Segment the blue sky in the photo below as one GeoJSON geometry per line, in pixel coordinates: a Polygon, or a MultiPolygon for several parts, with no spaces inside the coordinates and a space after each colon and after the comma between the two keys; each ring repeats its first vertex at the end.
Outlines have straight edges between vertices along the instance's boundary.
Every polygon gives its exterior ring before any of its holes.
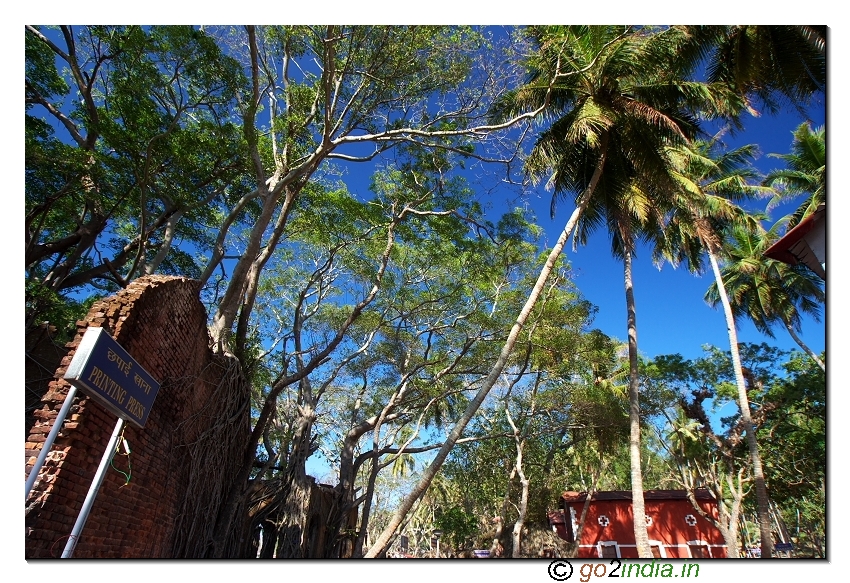
{"type": "MultiPolygon", "coordinates": [[[[634,265],[634,280],[639,350],[648,357],[677,352],[688,358],[700,357],[703,343],[728,348],[728,338],[722,309],[713,309],[703,301],[703,295],[713,280],[711,271],[699,277],[690,274],[683,266],[677,269],[665,264],[660,270],[653,265],[649,249],[639,249],[634,265]]],[[[612,257],[607,233],[600,231],[593,235],[587,245],[566,252],[577,274],[575,282],[587,298],[599,307],[595,325],[611,336],[625,339],[625,305],[622,263],[612,257]]],[[[756,164],[763,173],[781,166],[782,160],[767,157],[767,153],[786,153],[790,151],[792,132],[803,120],[795,113],[746,119],[746,129],[729,145],[758,144],[763,154],[756,164]]],[[[554,241],[573,209],[567,204],[560,204],[554,221],[549,218],[550,194],[541,190],[538,197],[532,197],[539,224],[545,228],[550,240],[554,241]]],[[[798,348],[784,329],[777,330],[775,340],[760,334],[747,320],[741,320],[738,326],[740,342],[766,342],[784,349],[798,348]]],[[[825,348],[825,318],[819,323],[805,317],[802,339],[817,353],[825,348]]],[[[810,111],[815,127],[823,124],[824,108],[810,111]]],[[[788,207],[783,207],[772,212],[771,220],[779,219],[788,207]]],[[[763,210],[767,201],[757,201],[756,205],[763,210]]]]}
{"type": "MultiPolygon", "coordinates": [[[[659,354],[679,353],[688,358],[700,357],[704,343],[728,349],[728,337],[722,309],[709,307],[701,298],[714,280],[711,270],[701,276],[695,276],[682,267],[675,269],[668,264],[659,269],[654,265],[649,248],[639,248],[633,266],[633,276],[637,314],[639,352],[650,358],[659,354]]],[[[571,242],[565,252],[576,275],[575,283],[588,300],[600,308],[594,324],[608,335],[626,339],[626,312],[622,262],[613,258],[610,253],[610,240],[606,231],[598,230],[586,244],[573,251],[571,242]]],[[[799,112],[789,109],[775,115],[764,114],[758,117],[747,115],[743,118],[744,129],[733,136],[727,133],[722,139],[729,148],[753,143],[759,145],[760,155],[754,164],[762,174],[784,166],[784,161],[767,155],[771,153],[785,154],[790,151],[794,130],[807,118],[815,128],[824,124],[826,109],[822,99],[811,106],[804,117],[799,112]]],[[[541,186],[526,194],[525,200],[537,217],[537,223],[544,228],[550,245],[556,240],[575,207],[565,200],[559,201],[554,219],[550,218],[551,193],[541,186]]],[[[784,329],[777,329],[773,339],[758,332],[752,324],[742,319],[738,324],[739,342],[765,342],[786,350],[798,347],[784,329]]],[[[818,323],[806,315],[803,320],[802,339],[816,352],[824,351],[826,334],[825,316],[818,323]]],[[[767,226],[795,208],[796,203],[773,209],[767,226]]],[[[752,210],[764,210],[768,201],[758,200],[751,205],[752,210]]],[[[490,201],[496,206],[500,203],[496,194],[490,201]]],[[[713,133],[711,126],[704,125],[704,129],[713,133]]],[[[512,196],[506,193],[504,200],[512,196]]]]}
{"type": "MultiPolygon", "coordinates": [[[[702,298],[714,279],[710,269],[702,276],[695,276],[682,267],[675,269],[666,263],[659,269],[654,265],[649,248],[639,248],[632,268],[636,302],[639,352],[650,359],[657,355],[678,353],[691,360],[703,356],[703,345],[710,344],[728,351],[729,343],[723,308],[711,308],[702,298]]],[[[564,253],[571,263],[579,291],[599,309],[592,327],[621,340],[626,340],[626,310],[622,262],[611,257],[608,233],[599,229],[584,246],[573,252],[571,241],[564,253]]],[[[502,213],[524,204],[536,216],[537,222],[545,231],[540,250],[547,250],[560,234],[574,207],[565,200],[558,203],[555,218],[550,218],[551,193],[541,185],[518,196],[514,189],[506,188],[486,191],[480,187],[480,201],[488,210],[488,217],[495,222],[502,213]]],[[[777,115],[745,118],[743,131],[725,140],[730,147],[758,143],[761,154],[755,163],[762,174],[783,166],[782,160],[766,156],[770,153],[786,154],[790,151],[794,130],[805,120],[794,110],[777,115]]],[[[766,343],[786,350],[799,349],[785,329],[777,329],[773,339],[759,333],[749,321],[742,319],[738,325],[739,342],[766,343]]],[[[348,165],[345,177],[350,191],[363,198],[369,198],[368,186],[372,168],[370,164],[348,165]]],[[[818,354],[825,348],[825,316],[820,323],[804,316],[802,339],[818,354]]],[[[323,461],[315,456],[308,461],[308,471],[320,478],[334,479],[323,461]]],[[[814,128],[824,124],[825,109],[821,104],[807,112],[814,128]]],[[[797,206],[793,204],[773,210],[771,219],[776,220],[797,206]]],[[[502,169],[495,165],[476,168],[471,174],[498,173],[502,169]]],[[[716,414],[730,415],[737,405],[731,401],[716,414]]],[[[753,209],[763,210],[768,200],[758,200],[753,203],[753,209]]],[[[418,463],[427,463],[431,456],[423,455],[418,463]]],[[[471,177],[469,186],[476,187],[471,177]]]]}
{"type": "MultiPolygon", "coordinates": [[[[706,343],[728,350],[728,336],[722,310],[709,307],[701,298],[713,280],[711,273],[695,276],[682,267],[675,269],[668,264],[658,268],[652,263],[650,249],[638,248],[633,276],[636,301],[639,350],[647,359],[662,354],[680,353],[688,359],[702,356],[706,343]]],[[[611,256],[607,231],[598,230],[585,245],[573,251],[570,244],[565,253],[573,268],[575,284],[584,296],[599,308],[593,326],[621,340],[626,338],[625,318],[626,314],[622,263],[611,256]]],[[[744,121],[744,130],[733,137],[726,134],[725,139],[729,146],[757,143],[763,153],[756,164],[765,173],[782,165],[781,159],[767,157],[768,153],[786,153],[790,150],[793,130],[804,120],[798,112],[790,110],[779,115],[748,116],[744,121]]],[[[554,219],[549,214],[551,195],[542,185],[525,192],[519,199],[516,191],[509,189],[481,191],[481,203],[490,208],[490,215],[494,220],[517,204],[524,204],[536,215],[537,223],[546,231],[541,243],[541,252],[549,247],[558,237],[573,208],[566,200],[559,203],[554,219]]],[[[788,350],[798,348],[784,329],[776,330],[776,337],[771,339],[758,332],[750,322],[743,320],[738,322],[739,342],[764,342],[788,350]]],[[[363,198],[369,198],[368,186],[374,165],[364,163],[346,166],[345,179],[350,189],[363,198]]],[[[806,316],[803,322],[803,339],[816,352],[824,351],[826,336],[825,316],[820,323],[806,316]]],[[[825,108],[822,103],[807,113],[814,126],[824,124],[825,108]]],[[[477,167],[476,172],[495,174],[503,171],[499,166],[477,167]]],[[[774,210],[773,220],[791,208],[774,210]]],[[[767,201],[758,201],[754,207],[762,210],[767,201]]],[[[504,34],[498,26],[495,35],[504,34]]]]}
{"type": "MultiPolygon", "coordinates": [[[[723,311],[708,306],[701,298],[713,280],[710,272],[699,277],[665,264],[660,270],[652,263],[649,249],[639,249],[634,264],[634,286],[636,298],[639,350],[649,358],[659,354],[680,353],[687,358],[700,357],[704,343],[729,348],[723,311]]],[[[626,339],[622,263],[610,256],[608,234],[599,229],[587,244],[573,251],[571,244],[564,253],[573,266],[576,284],[585,297],[599,308],[594,325],[610,336],[626,339]]],[[[797,111],[788,111],[778,115],[748,116],[744,121],[744,130],[732,137],[727,134],[724,139],[730,146],[757,143],[762,153],[757,165],[763,173],[781,166],[781,160],[767,157],[767,153],[787,153],[790,149],[793,130],[804,120],[797,111]]],[[[551,194],[541,185],[518,198],[515,190],[493,190],[481,195],[481,202],[490,208],[490,215],[494,220],[517,204],[525,204],[536,216],[537,222],[545,231],[541,251],[556,240],[573,209],[566,200],[559,203],[554,219],[549,214],[551,194]]],[[[774,340],[762,335],[746,319],[738,322],[740,342],[766,342],[784,349],[798,348],[785,330],[777,330],[774,340]]],[[[363,198],[369,198],[368,186],[373,169],[372,164],[347,164],[345,178],[350,189],[363,198]]],[[[826,321],[817,322],[806,316],[803,322],[802,338],[816,353],[825,349],[826,321]]],[[[825,108],[822,103],[807,112],[814,126],[823,125],[825,118],[825,108]]],[[[477,168],[478,172],[495,174],[503,171],[499,166],[477,168]]],[[[774,210],[773,219],[778,218],[792,207],[774,210]]],[[[502,27],[493,27],[494,35],[504,35],[502,27]]],[[[763,211],[764,200],[755,205],[763,211]]]]}

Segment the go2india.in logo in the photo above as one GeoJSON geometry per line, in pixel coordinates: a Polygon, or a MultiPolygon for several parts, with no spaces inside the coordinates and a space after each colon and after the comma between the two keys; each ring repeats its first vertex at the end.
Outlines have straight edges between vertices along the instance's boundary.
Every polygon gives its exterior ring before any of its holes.
{"type": "MultiPolygon", "coordinates": [[[[579,568],[580,583],[587,583],[592,575],[599,578],[610,577],[699,577],[699,564],[683,562],[680,573],[671,563],[656,563],[655,558],[647,563],[627,563],[618,559],[612,559],[609,563],[611,567],[603,563],[584,563],[579,568]]],[[[552,562],[548,568],[548,574],[554,581],[566,581],[573,575],[574,567],[569,561],[560,559],[552,562]]]]}

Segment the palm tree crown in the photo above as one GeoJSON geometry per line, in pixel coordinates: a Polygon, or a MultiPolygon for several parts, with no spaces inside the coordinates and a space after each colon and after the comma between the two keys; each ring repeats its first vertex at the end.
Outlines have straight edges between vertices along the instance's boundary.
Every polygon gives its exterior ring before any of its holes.
{"type": "Polygon", "coordinates": [[[524,167],[533,180],[548,176],[548,186],[553,189],[552,214],[558,199],[572,193],[577,199],[586,189],[600,159],[604,158],[604,170],[592,196],[596,200],[585,212],[574,236],[582,244],[594,229],[604,224],[613,228],[611,210],[630,205],[635,216],[645,221],[651,209],[660,207],[657,199],[661,192],[673,192],[677,186],[670,170],[668,148],[686,143],[699,135],[698,113],[710,118],[735,115],[744,104],[724,85],[683,80],[670,65],[685,38],[677,31],[608,26],[533,27],[533,37],[538,49],[529,65],[529,82],[512,95],[514,108],[526,108],[548,98],[553,106],[548,111],[549,127],[540,134],[524,167]],[[558,79],[552,87],[546,85],[543,79],[558,79]],[[651,194],[656,199],[651,202],[645,198],[651,194]]]}
{"type": "Polygon", "coordinates": [[[763,215],[749,213],[739,204],[773,192],[770,188],[754,184],[760,176],[751,163],[758,152],[756,145],[750,144],[727,151],[723,149],[719,134],[711,140],[698,140],[686,147],[671,148],[669,153],[679,190],[664,220],[664,234],[657,242],[653,252],[654,260],[659,263],[665,259],[675,266],[685,262],[694,273],[702,273],[704,269],[703,261],[707,250],[718,254],[723,244],[722,233],[734,224],[756,228],[763,215]]]}
{"type": "Polygon", "coordinates": [[[680,55],[682,66],[705,66],[708,80],[725,82],[752,101],[752,105],[760,104],[771,113],[777,113],[783,104],[789,104],[801,111],[815,95],[824,93],[826,82],[826,27],[806,25],[692,25],[679,27],[687,37],[680,55]]]}
{"type": "MultiPolygon", "coordinates": [[[[748,318],[761,333],[774,337],[773,328],[778,324],[783,325],[802,349],[806,352],[823,368],[823,363],[797,336],[801,332],[802,314],[807,314],[817,321],[821,318],[821,307],[825,299],[822,280],[803,265],[794,266],[764,257],[763,252],[778,239],[778,223],[771,230],[735,228],[730,231],[724,251],[725,261],[721,272],[735,316],[748,318]]],[[[704,297],[712,306],[720,302],[716,284],[712,284],[704,297]]]]}
{"type": "Polygon", "coordinates": [[[763,184],[778,189],[779,193],[771,202],[768,208],[794,197],[805,195],[809,195],[792,215],[781,219],[786,222],[788,231],[816,211],[819,205],[826,202],[826,175],[825,128],[822,126],[813,130],[808,122],[804,122],[795,130],[791,154],[768,154],[786,162],[787,168],[770,172],[765,178],[763,184]]]}

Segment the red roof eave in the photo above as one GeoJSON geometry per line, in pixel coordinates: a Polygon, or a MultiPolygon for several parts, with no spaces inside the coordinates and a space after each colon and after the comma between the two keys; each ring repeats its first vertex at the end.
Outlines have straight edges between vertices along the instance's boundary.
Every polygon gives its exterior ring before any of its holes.
{"type": "Polygon", "coordinates": [[[782,237],[764,252],[763,256],[792,265],[797,265],[799,262],[796,256],[788,250],[793,246],[793,245],[805,237],[814,227],[825,211],[825,205],[820,205],[816,211],[810,215],[782,237]]]}

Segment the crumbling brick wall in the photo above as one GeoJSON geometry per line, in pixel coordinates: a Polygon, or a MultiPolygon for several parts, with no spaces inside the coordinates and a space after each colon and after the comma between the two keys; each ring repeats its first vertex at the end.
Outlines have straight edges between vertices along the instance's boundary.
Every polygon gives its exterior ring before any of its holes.
{"type": "MultiPolygon", "coordinates": [[[[35,411],[36,422],[26,439],[26,474],[31,468],[71,386],[62,378],[87,327],[103,326],[161,385],[144,430],[127,425],[124,434],[130,445],[131,455],[116,455],[101,487],[75,551],[74,558],[162,558],[179,556],[174,549],[186,549],[186,536],[208,537],[214,520],[216,499],[228,486],[228,465],[237,463],[232,452],[243,452],[250,428],[248,406],[222,412],[221,379],[227,376],[233,386],[232,362],[210,351],[205,310],[200,302],[198,282],[181,277],[149,276],[138,279],[120,293],[94,304],[84,321],[78,322],[78,332],[42,400],[44,406],[35,411]],[[193,462],[210,444],[202,438],[217,426],[216,440],[227,434],[220,463],[204,469],[205,475],[198,476],[198,464],[193,462]],[[190,481],[219,486],[205,489],[209,500],[200,501],[208,515],[198,516],[199,503],[186,504],[191,496],[205,494],[186,491],[190,481]],[[130,475],[129,483],[116,469],[130,475]]],[[[26,503],[26,558],[48,558],[61,556],[118,418],[78,391],[76,400],[26,503]]],[[[243,379],[243,385],[233,392],[250,397],[243,379]]]]}
{"type": "Polygon", "coordinates": [[[56,332],[55,327],[46,322],[27,330],[25,341],[25,438],[28,436],[35,422],[33,411],[41,406],[41,399],[53,377],[55,371],[68,351],[64,344],[55,340],[56,332]]]}

